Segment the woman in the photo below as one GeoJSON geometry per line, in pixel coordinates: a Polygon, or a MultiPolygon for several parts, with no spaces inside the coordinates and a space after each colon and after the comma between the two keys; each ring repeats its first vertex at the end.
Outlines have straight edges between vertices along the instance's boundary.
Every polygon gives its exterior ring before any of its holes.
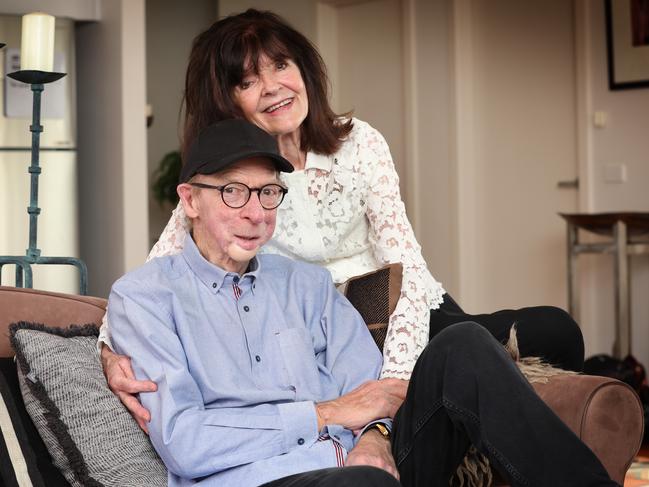
{"type": "MultiPolygon", "coordinates": [[[[294,165],[295,172],[281,176],[290,189],[277,217],[278,223],[273,240],[263,248],[265,252],[277,253],[323,265],[330,271],[336,283],[342,283],[351,277],[375,270],[389,262],[400,262],[403,266],[402,295],[390,319],[384,350],[384,366],[381,376],[408,379],[416,360],[432,334],[453,323],[471,320],[484,324],[499,340],[505,339],[512,324],[517,323],[521,353],[539,355],[560,366],[579,370],[583,362],[583,341],[577,324],[558,308],[542,307],[472,316],[464,314],[427,269],[401,200],[397,176],[387,144],[379,132],[360,120],[337,116],[328,105],[326,67],[317,51],[306,38],[271,12],[249,11],[220,20],[194,40],[186,76],[183,151],[194,140],[201,129],[216,121],[235,117],[246,118],[276,137],[282,155],[294,165]]],[[[127,361],[103,347],[102,358],[111,386],[125,402],[135,402],[127,393],[150,389],[155,386],[134,381],[127,361]]],[[[189,224],[179,205],[148,258],[179,252],[189,224]]],[[[102,329],[102,340],[108,340],[105,325],[102,329]]]]}

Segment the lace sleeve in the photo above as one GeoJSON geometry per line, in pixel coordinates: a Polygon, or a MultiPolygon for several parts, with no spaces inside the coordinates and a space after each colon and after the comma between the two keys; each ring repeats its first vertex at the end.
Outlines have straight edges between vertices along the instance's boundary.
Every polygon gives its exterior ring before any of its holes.
{"type": "Polygon", "coordinates": [[[376,161],[369,170],[374,172],[366,176],[370,182],[366,194],[367,209],[366,214],[370,225],[369,240],[376,259],[381,263],[401,262],[403,267],[403,278],[400,298],[394,311],[390,318],[384,349],[384,363],[381,377],[393,377],[403,379],[409,379],[416,360],[428,342],[430,309],[441,303],[444,290],[432,277],[421,254],[421,250],[405,212],[405,206],[399,193],[399,180],[386,141],[378,132],[374,131],[369,138],[368,147],[371,152],[371,159],[376,161]]]}
{"type": "MultiPolygon", "coordinates": [[[[179,203],[172,213],[171,217],[159,239],[153,247],[146,260],[147,262],[153,258],[180,253],[183,249],[185,238],[190,228],[190,223],[185,214],[181,203],[179,203]]],[[[110,340],[109,325],[107,319],[107,312],[102,319],[102,323],[98,340],[98,348],[100,352],[102,343],[107,345],[112,351],[112,345],[110,340]]]]}
{"type": "Polygon", "coordinates": [[[146,260],[147,262],[154,258],[169,255],[174,255],[180,253],[183,249],[185,238],[190,229],[190,223],[184,212],[184,208],[180,202],[174,210],[170,219],[155,245],[153,247],[146,260]]]}

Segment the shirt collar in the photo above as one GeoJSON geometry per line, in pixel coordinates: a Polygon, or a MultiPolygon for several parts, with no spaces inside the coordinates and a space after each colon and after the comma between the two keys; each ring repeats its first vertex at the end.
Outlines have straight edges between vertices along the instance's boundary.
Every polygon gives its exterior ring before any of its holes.
{"type": "Polygon", "coordinates": [[[305,169],[318,169],[326,171],[330,173],[333,165],[333,155],[327,155],[317,154],[312,152],[308,152],[305,164],[305,169]]]}
{"type": "MultiPolygon", "coordinates": [[[[189,267],[201,282],[214,294],[227,282],[239,282],[239,276],[233,272],[229,272],[206,260],[201,254],[190,233],[188,233],[185,238],[184,246],[182,254],[189,267]]],[[[240,279],[248,277],[253,281],[258,277],[261,267],[260,263],[256,255],[250,262],[248,268],[244,274],[240,279]]]]}

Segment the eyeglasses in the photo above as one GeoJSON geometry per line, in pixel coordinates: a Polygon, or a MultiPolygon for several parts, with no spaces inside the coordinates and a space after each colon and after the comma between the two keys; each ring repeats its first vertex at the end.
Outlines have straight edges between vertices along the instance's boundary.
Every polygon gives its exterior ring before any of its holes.
{"type": "Polygon", "coordinates": [[[268,184],[258,188],[251,188],[242,183],[235,182],[220,186],[216,186],[203,183],[194,182],[190,182],[190,186],[207,189],[214,189],[219,191],[224,204],[231,208],[237,209],[245,206],[248,202],[252,192],[257,192],[258,197],[261,205],[264,209],[269,210],[275,209],[281,204],[288,189],[276,184],[268,184]]]}

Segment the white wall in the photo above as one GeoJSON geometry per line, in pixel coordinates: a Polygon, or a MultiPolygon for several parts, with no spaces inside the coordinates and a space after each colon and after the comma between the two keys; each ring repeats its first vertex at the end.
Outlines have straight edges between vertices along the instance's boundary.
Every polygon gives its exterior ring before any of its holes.
{"type": "MultiPolygon", "coordinates": [[[[585,82],[581,89],[584,107],[581,151],[584,155],[584,170],[588,184],[582,210],[592,212],[635,211],[649,211],[649,166],[648,162],[649,147],[646,114],[649,109],[649,89],[610,91],[608,85],[605,23],[603,2],[578,1],[580,18],[577,19],[583,30],[584,41],[578,52],[580,64],[585,73],[585,82]],[[627,179],[624,183],[607,183],[604,178],[605,165],[622,164],[626,165],[627,179]],[[608,122],[605,128],[595,128],[591,120],[596,110],[608,113],[608,122]]],[[[591,332],[586,335],[587,353],[610,353],[614,338],[613,258],[608,255],[589,255],[580,257],[580,270],[583,276],[582,283],[585,292],[582,308],[582,320],[591,332]]],[[[632,353],[644,364],[649,363],[649,310],[649,255],[631,257],[632,353]]]]}
{"type": "Polygon", "coordinates": [[[455,3],[455,70],[457,133],[457,184],[460,302],[469,312],[491,312],[499,309],[545,304],[566,307],[566,281],[565,224],[556,212],[575,211],[577,201],[576,192],[556,189],[558,180],[575,179],[577,167],[572,5],[564,0],[520,2],[516,0],[469,0],[455,3]]]}
{"type": "MultiPolygon", "coordinates": [[[[146,35],[147,53],[146,58],[147,80],[147,102],[153,106],[154,123],[147,131],[149,181],[164,155],[179,148],[179,133],[180,111],[184,88],[186,66],[194,37],[207,28],[216,20],[216,0],[193,0],[189,2],[180,2],[176,0],[148,0],[146,7],[146,35]]],[[[171,205],[159,205],[153,198],[149,196],[149,245],[155,243],[171,215],[171,205]]]]}
{"type": "Polygon", "coordinates": [[[9,14],[22,15],[26,13],[37,11],[42,11],[54,16],[86,21],[91,20],[100,20],[101,16],[101,8],[102,0],[2,0],[0,10],[2,14],[9,14]]]}
{"type": "Polygon", "coordinates": [[[148,190],[145,115],[145,31],[144,0],[105,0],[102,5],[102,21],[77,24],[78,142],[81,256],[89,267],[89,294],[106,297],[113,282],[127,271],[143,263],[148,251],[147,232],[148,225],[147,198],[148,190]]]}

